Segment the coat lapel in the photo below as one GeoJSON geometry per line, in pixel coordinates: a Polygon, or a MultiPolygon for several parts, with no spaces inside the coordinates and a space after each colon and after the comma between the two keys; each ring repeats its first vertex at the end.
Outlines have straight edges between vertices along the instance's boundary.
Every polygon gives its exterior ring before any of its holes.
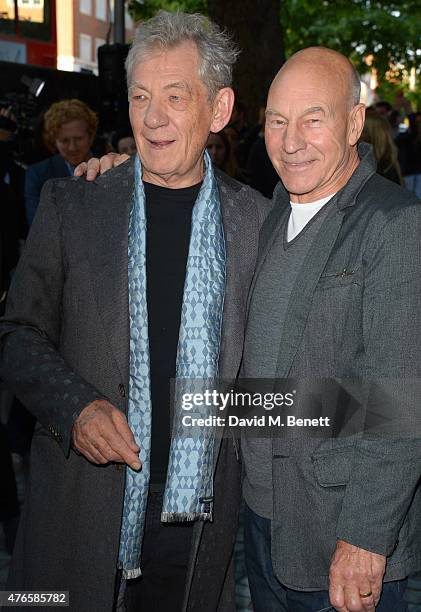
{"type": "Polygon", "coordinates": [[[250,217],[249,210],[253,203],[236,194],[241,190],[242,185],[216,171],[219,189],[226,250],[226,282],[219,366],[220,378],[230,379],[236,376],[241,354],[242,346],[237,346],[244,332],[245,316],[245,298],[252,271],[247,264],[245,246],[250,229],[249,221],[250,217]]]}
{"type": "Polygon", "coordinates": [[[289,197],[281,185],[278,184],[273,197],[275,203],[271,211],[265,221],[261,229],[259,240],[259,250],[256,268],[252,281],[247,301],[246,313],[247,317],[251,300],[258,275],[274,242],[279,230],[282,226],[290,210],[289,201],[289,197]]]}
{"type": "Polygon", "coordinates": [[[89,199],[87,203],[88,229],[89,237],[87,247],[96,301],[102,322],[123,381],[127,382],[129,375],[129,321],[128,298],[128,226],[133,197],[134,181],[134,161],[132,159],[106,174],[90,185],[89,199]]]}

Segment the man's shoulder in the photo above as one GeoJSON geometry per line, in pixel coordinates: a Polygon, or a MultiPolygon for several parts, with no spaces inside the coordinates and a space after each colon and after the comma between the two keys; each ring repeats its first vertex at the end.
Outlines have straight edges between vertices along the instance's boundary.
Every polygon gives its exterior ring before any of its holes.
{"type": "Polygon", "coordinates": [[[260,220],[264,219],[272,206],[272,201],[263,196],[262,194],[249,186],[231,177],[220,170],[215,169],[215,174],[222,197],[222,206],[228,200],[242,207],[243,210],[250,208],[256,209],[260,220]]]}
{"type": "Polygon", "coordinates": [[[133,190],[133,164],[130,159],[119,166],[110,170],[99,176],[93,181],[87,181],[85,176],[79,177],[70,176],[52,179],[45,182],[41,195],[41,201],[45,201],[47,205],[54,205],[63,220],[81,217],[78,213],[85,214],[88,206],[93,215],[103,215],[104,207],[108,212],[111,208],[117,212],[127,205],[133,190]]]}
{"type": "Polygon", "coordinates": [[[85,175],[79,177],[71,176],[51,180],[47,182],[53,186],[57,192],[62,192],[67,193],[69,197],[73,197],[80,198],[82,194],[87,197],[95,196],[99,193],[108,199],[120,191],[125,187],[130,186],[134,180],[133,160],[129,159],[118,166],[107,171],[103,174],[98,176],[94,181],[87,181],[85,175]]]}
{"type": "Polygon", "coordinates": [[[378,212],[387,217],[392,217],[413,207],[418,208],[421,203],[413,193],[405,188],[379,174],[375,173],[366,183],[357,198],[357,203],[363,206],[369,205],[372,212],[378,212]]]}
{"type": "Polygon", "coordinates": [[[408,241],[410,235],[419,230],[421,219],[421,203],[412,192],[378,174],[373,174],[363,186],[356,198],[355,205],[348,208],[345,221],[344,230],[345,234],[351,227],[353,236],[359,235],[369,241],[385,234],[391,235],[397,232],[401,232],[403,227],[407,228],[408,241]]]}

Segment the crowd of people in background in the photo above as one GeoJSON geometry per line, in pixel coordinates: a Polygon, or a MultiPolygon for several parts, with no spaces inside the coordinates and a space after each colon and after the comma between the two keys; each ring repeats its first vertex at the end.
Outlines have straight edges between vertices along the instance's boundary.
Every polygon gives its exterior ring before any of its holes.
{"type": "MultiPolygon", "coordinates": [[[[0,278],[0,314],[4,308],[8,287],[30,226],[34,218],[43,185],[48,179],[71,176],[76,166],[94,155],[100,156],[111,151],[133,155],[136,149],[130,124],[115,126],[115,131],[107,134],[98,133],[97,114],[79,99],[57,101],[44,113],[38,123],[42,125],[42,140],[38,139],[39,129],[34,134],[33,160],[40,160],[33,164],[26,164],[14,156],[14,138],[18,128],[15,118],[9,109],[0,109],[0,243],[2,247],[0,278]]],[[[414,192],[421,198],[421,112],[414,112],[406,105],[406,114],[383,100],[368,108],[362,140],[372,144],[380,174],[414,192]]],[[[270,198],[279,179],[267,155],[264,139],[265,109],[261,109],[256,124],[250,126],[247,121],[247,107],[240,101],[235,105],[230,124],[217,134],[210,133],[207,148],[214,165],[230,176],[253,187],[270,198]]],[[[19,508],[12,466],[20,465],[29,450],[33,419],[16,399],[7,426],[0,425],[0,477],[3,484],[3,493],[0,499],[0,519],[4,524],[7,548],[12,550],[19,508]]]]}

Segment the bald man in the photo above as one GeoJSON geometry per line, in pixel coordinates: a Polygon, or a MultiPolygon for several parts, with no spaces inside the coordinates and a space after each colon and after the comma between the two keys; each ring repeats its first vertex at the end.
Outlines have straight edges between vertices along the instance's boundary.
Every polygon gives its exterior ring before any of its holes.
{"type": "MultiPolygon", "coordinates": [[[[274,193],[274,205],[261,231],[258,265],[249,297],[242,374],[245,379],[297,379],[301,390],[306,380],[341,378],[377,382],[370,390],[375,402],[380,394],[383,403],[374,410],[388,409],[405,419],[414,390],[410,381],[421,376],[421,317],[419,303],[421,292],[421,204],[408,192],[378,175],[370,146],[358,144],[364,122],[364,107],[360,102],[360,82],[352,65],[344,56],[325,48],[309,48],[294,55],[281,69],[270,88],[267,106],[265,139],[269,156],[281,179],[274,193]]],[[[284,427],[268,441],[250,431],[243,436],[242,449],[244,468],[245,540],[249,580],[255,612],[373,612],[406,612],[403,596],[407,575],[421,566],[421,491],[418,483],[421,470],[420,430],[402,439],[362,435],[328,431],[322,440],[318,432],[284,427]]],[[[321,385],[316,401],[307,406],[308,416],[322,412],[329,397],[321,385]]],[[[334,408],[340,420],[351,401],[344,384],[334,408]]],[[[88,165],[93,179],[98,170],[98,159],[88,165]]],[[[102,170],[112,165],[110,159],[101,161],[102,170]]]]}
{"type": "MultiPolygon", "coordinates": [[[[249,298],[242,375],[245,379],[297,379],[300,390],[307,379],[343,378],[376,381],[388,402],[388,409],[405,416],[408,401],[404,379],[421,376],[421,319],[418,299],[421,293],[421,205],[410,193],[379,176],[370,147],[358,144],[364,122],[364,106],[360,102],[360,85],[357,73],[346,57],[326,48],[309,48],[294,55],[279,71],[268,93],[265,135],[268,154],[281,179],[274,193],[274,205],[261,231],[257,269],[249,298]],[[399,389],[397,406],[390,390],[399,389]]],[[[246,504],[245,542],[249,580],[255,612],[373,611],[402,612],[407,609],[402,597],[406,576],[420,565],[421,490],[417,485],[421,471],[421,451],[418,439],[358,435],[332,434],[350,401],[343,388],[334,407],[335,422],[328,433],[319,430],[273,433],[273,439],[260,439],[246,432],[242,445],[245,474],[243,491],[246,504]]],[[[323,415],[328,396],[322,384],[302,416],[323,415]]]]}

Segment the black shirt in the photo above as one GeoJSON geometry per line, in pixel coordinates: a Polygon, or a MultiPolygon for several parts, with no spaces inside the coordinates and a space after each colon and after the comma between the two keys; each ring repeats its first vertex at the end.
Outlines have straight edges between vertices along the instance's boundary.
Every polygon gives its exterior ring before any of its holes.
{"type": "Polygon", "coordinates": [[[152,411],[151,462],[151,483],[165,483],[166,477],[170,440],[170,380],[175,377],[177,349],[185,275],[190,240],[192,211],[202,183],[187,188],[171,189],[144,182],[147,222],[146,249],[147,299],[152,411]]]}

